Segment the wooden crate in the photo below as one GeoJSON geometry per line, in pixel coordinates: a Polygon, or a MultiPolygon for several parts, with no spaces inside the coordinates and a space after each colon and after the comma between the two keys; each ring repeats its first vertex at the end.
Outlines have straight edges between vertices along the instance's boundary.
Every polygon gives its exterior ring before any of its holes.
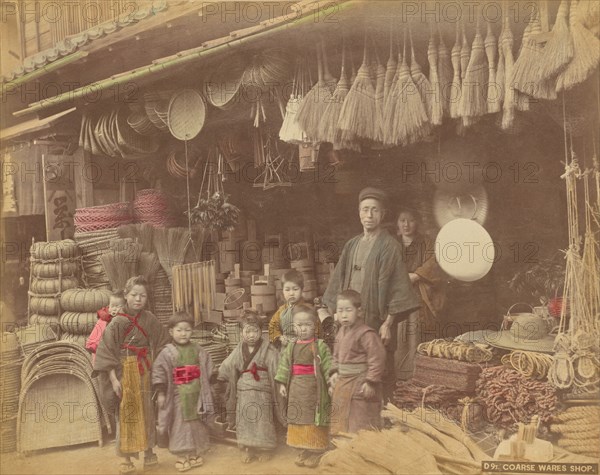
{"type": "Polygon", "coordinates": [[[418,354],[415,359],[415,370],[413,379],[423,384],[427,385],[431,384],[445,386],[452,389],[473,393],[475,392],[475,384],[482,370],[485,366],[483,365],[470,363],[442,358],[431,357],[418,354]]]}

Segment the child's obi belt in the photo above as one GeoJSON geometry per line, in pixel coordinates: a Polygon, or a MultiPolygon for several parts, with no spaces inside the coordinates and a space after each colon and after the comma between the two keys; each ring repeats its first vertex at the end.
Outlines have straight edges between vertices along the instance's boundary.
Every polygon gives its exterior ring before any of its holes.
{"type": "Polygon", "coordinates": [[[242,372],[243,373],[250,373],[253,377],[255,381],[260,381],[260,375],[257,373],[260,371],[268,372],[268,369],[263,367],[259,367],[256,363],[257,362],[253,362],[253,364],[247,369],[242,372]]]}
{"type": "Polygon", "coordinates": [[[313,365],[301,364],[293,364],[292,367],[292,375],[296,376],[301,375],[314,375],[315,373],[315,366],[313,365]]]}
{"type": "Polygon", "coordinates": [[[173,383],[177,385],[186,384],[191,382],[196,379],[200,378],[201,374],[199,366],[194,365],[186,365],[182,366],[176,367],[173,370],[173,383]]]}
{"type": "Polygon", "coordinates": [[[338,368],[338,372],[340,377],[351,377],[359,375],[367,371],[368,368],[367,363],[339,363],[338,368]]]}

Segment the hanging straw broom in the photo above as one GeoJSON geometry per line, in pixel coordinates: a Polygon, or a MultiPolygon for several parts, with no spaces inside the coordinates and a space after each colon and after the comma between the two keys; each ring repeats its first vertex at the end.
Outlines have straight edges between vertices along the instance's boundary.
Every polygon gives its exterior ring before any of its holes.
{"type": "Polygon", "coordinates": [[[514,66],[514,70],[512,82],[515,88],[522,93],[525,93],[537,99],[553,100],[557,98],[555,80],[551,78],[547,79],[543,79],[541,69],[544,48],[536,37],[542,32],[542,28],[537,8],[530,19],[530,21],[524,33],[521,49],[519,56],[514,66]]]}
{"type": "Polygon", "coordinates": [[[516,102],[515,91],[511,83],[513,73],[514,63],[512,48],[513,48],[513,36],[509,23],[508,8],[503,18],[503,24],[499,42],[502,53],[503,63],[504,69],[503,76],[498,79],[503,81],[504,85],[503,89],[504,93],[503,112],[501,124],[501,129],[506,130],[513,126],[516,102]]]}
{"type": "Polygon", "coordinates": [[[406,43],[406,30],[404,36],[403,55],[398,84],[399,89],[398,98],[398,103],[395,112],[393,126],[398,132],[398,144],[408,144],[417,137],[420,137],[420,130],[428,121],[427,114],[418,90],[411,77],[410,70],[407,64],[406,43]]]}
{"type": "Polygon", "coordinates": [[[467,39],[465,25],[463,21],[461,24],[462,41],[460,53],[460,58],[461,84],[462,89],[462,83],[465,79],[468,66],[470,59],[471,53],[471,49],[469,43],[467,39]]]}
{"type": "Polygon", "coordinates": [[[430,35],[427,52],[429,67],[429,83],[432,89],[432,98],[430,102],[430,112],[429,119],[432,126],[441,125],[443,116],[443,108],[442,95],[440,85],[440,79],[438,73],[438,53],[435,42],[435,37],[433,32],[433,28],[430,28],[430,35]]]}
{"type": "Polygon", "coordinates": [[[486,102],[484,86],[487,82],[487,74],[486,59],[483,40],[480,29],[480,20],[478,17],[475,36],[473,41],[471,55],[462,84],[462,90],[459,105],[459,114],[463,119],[463,125],[468,128],[481,117],[487,113],[487,102],[486,102]]]}
{"type": "Polygon", "coordinates": [[[386,67],[384,86],[384,104],[386,104],[389,99],[389,95],[394,83],[394,78],[397,73],[397,65],[396,56],[393,50],[393,37],[392,28],[390,25],[390,45],[389,56],[386,67]]]}
{"type": "Polygon", "coordinates": [[[375,139],[378,143],[383,141],[383,122],[384,100],[384,86],[386,74],[386,69],[380,61],[379,55],[377,52],[376,45],[374,44],[377,62],[376,71],[375,99],[376,111],[376,122],[375,139]]]}
{"type": "Polygon", "coordinates": [[[345,71],[345,45],[342,51],[342,62],[339,80],[331,100],[324,112],[321,120],[319,132],[320,136],[326,141],[332,143],[339,143],[341,140],[341,132],[338,127],[339,117],[342,106],[350,87],[349,81],[345,71]]]}
{"type": "MultiPolygon", "coordinates": [[[[516,105],[517,110],[522,111],[529,111],[529,96],[525,93],[523,93],[517,89],[513,79],[514,77],[514,68],[516,61],[513,57],[513,72],[510,78],[511,82],[511,86],[514,90],[516,105]]],[[[531,36],[532,29],[530,21],[524,31],[520,49],[518,55],[519,56],[523,53],[523,49],[528,42],[531,36]]]]}
{"type": "Polygon", "coordinates": [[[459,26],[457,22],[456,31],[455,43],[451,51],[451,60],[453,68],[453,77],[450,98],[450,118],[459,118],[459,105],[462,88],[461,73],[461,50],[459,26]]]}
{"type": "Polygon", "coordinates": [[[540,66],[541,74],[541,79],[549,79],[561,72],[569,63],[573,57],[574,53],[573,40],[567,22],[568,7],[567,0],[562,0],[558,10],[557,16],[549,38],[544,47],[540,66]]]}
{"type": "Polygon", "coordinates": [[[303,98],[298,108],[296,115],[296,119],[300,127],[306,134],[310,141],[314,141],[318,134],[319,123],[327,105],[331,101],[332,93],[330,85],[325,82],[323,74],[322,55],[321,45],[318,43],[316,47],[317,53],[318,81],[303,98]]]}
{"type": "Polygon", "coordinates": [[[409,34],[411,49],[411,64],[410,68],[411,78],[418,90],[421,101],[426,113],[426,120],[422,127],[417,130],[417,135],[411,141],[416,141],[430,133],[430,128],[429,124],[433,106],[432,87],[429,81],[422,71],[415,57],[412,30],[409,26],[409,34]]]}
{"type": "Polygon", "coordinates": [[[370,140],[375,140],[376,136],[375,132],[376,118],[375,90],[371,79],[368,62],[367,49],[367,36],[365,31],[363,57],[363,61],[358,71],[357,76],[348,93],[342,107],[340,114],[339,127],[343,132],[346,131],[359,138],[364,138],[370,140]]]}
{"type": "Polygon", "coordinates": [[[579,21],[577,13],[579,0],[571,0],[569,23],[573,42],[573,58],[564,71],[559,74],[557,80],[557,92],[570,89],[576,85],[581,83],[587,79],[597,67],[600,61],[600,40],[579,21]]]}
{"type": "Polygon", "coordinates": [[[298,58],[290,97],[287,103],[283,122],[279,132],[279,136],[282,141],[290,143],[300,143],[304,142],[306,137],[304,132],[298,123],[297,118],[297,112],[305,94],[307,85],[306,62],[306,58],[298,58]]]}
{"type": "Polygon", "coordinates": [[[383,126],[383,141],[384,145],[394,146],[399,144],[400,142],[398,134],[398,130],[394,128],[394,122],[397,108],[402,107],[400,103],[400,93],[401,89],[399,80],[402,67],[402,54],[399,47],[398,50],[398,57],[395,75],[391,85],[389,95],[384,105],[383,126]]]}
{"type": "Polygon", "coordinates": [[[450,117],[450,103],[451,89],[453,81],[453,71],[452,64],[449,52],[442,35],[441,30],[438,23],[437,27],[438,29],[438,36],[439,40],[438,47],[438,62],[437,66],[440,85],[441,100],[445,117],[450,117]]]}
{"type": "Polygon", "coordinates": [[[487,100],[486,99],[488,113],[495,113],[500,111],[501,107],[501,89],[497,79],[496,60],[498,52],[498,46],[497,41],[493,33],[490,22],[487,22],[487,32],[484,45],[488,62],[488,77],[487,100]]]}
{"type": "MultiPolygon", "coordinates": [[[[338,118],[336,137],[336,141],[333,145],[334,150],[348,149],[349,150],[361,151],[361,146],[358,139],[351,131],[345,130],[341,130],[339,127],[339,120],[338,118]]],[[[350,50],[349,53],[351,68],[351,73],[350,80],[348,84],[348,93],[351,85],[355,82],[357,75],[353,57],[350,50]]]]}

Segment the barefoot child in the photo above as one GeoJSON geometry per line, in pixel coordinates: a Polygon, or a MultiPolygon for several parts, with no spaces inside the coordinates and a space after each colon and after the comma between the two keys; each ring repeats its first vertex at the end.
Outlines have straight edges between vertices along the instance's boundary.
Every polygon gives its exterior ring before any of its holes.
{"type": "Polygon", "coordinates": [[[157,392],[158,414],[158,435],[161,440],[168,439],[168,450],[179,458],[174,467],[181,473],[203,464],[202,454],[209,448],[209,432],[205,417],[214,414],[214,407],[210,384],[210,379],[213,372],[213,365],[210,356],[205,349],[190,341],[194,322],[193,317],[185,312],[177,312],[168,321],[169,333],[174,340],[162,350],[154,363],[152,377],[153,388],[157,392]]]}
{"type": "MultiPolygon", "coordinates": [[[[304,281],[303,274],[294,269],[283,274],[281,278],[282,284],[282,292],[285,304],[280,307],[271,318],[268,328],[269,332],[269,339],[277,348],[284,349],[290,341],[295,341],[296,337],[294,330],[292,318],[292,313],[295,306],[301,304],[305,303],[302,294],[304,286],[304,281]]],[[[320,336],[320,325],[317,320],[317,324],[316,335],[320,336]]]]}
{"type": "Polygon", "coordinates": [[[381,428],[380,418],[382,395],[381,389],[382,378],[385,371],[386,351],[377,332],[365,324],[362,318],[361,299],[360,294],[353,290],[347,290],[338,294],[336,316],[341,326],[338,332],[334,348],[330,382],[333,387],[332,405],[336,408],[336,416],[331,424],[331,433],[348,432],[353,433],[362,429],[381,428]]]}
{"type": "Polygon", "coordinates": [[[120,474],[131,474],[136,472],[131,457],[138,458],[138,453],[144,451],[144,469],[158,464],[158,460],[153,451],[156,441],[155,421],[151,385],[151,367],[153,359],[158,352],[169,340],[169,335],[155,316],[150,312],[144,309],[148,299],[148,284],[142,275],[128,279],[124,290],[126,303],[122,313],[113,318],[106,328],[97,350],[94,370],[100,373],[100,384],[109,385],[120,400],[117,416],[117,437],[116,442],[117,454],[126,459],[120,466],[120,474]]]}
{"type": "Polygon", "coordinates": [[[298,466],[316,467],[322,455],[329,445],[328,417],[330,410],[330,402],[326,379],[331,367],[331,355],[328,347],[324,341],[315,338],[315,330],[317,318],[316,311],[310,306],[302,304],[295,306],[292,314],[294,327],[296,334],[296,341],[290,343],[282,353],[275,381],[281,383],[279,389],[281,396],[287,397],[287,419],[288,425],[287,444],[301,450],[295,462],[298,466]]]}
{"type": "Polygon", "coordinates": [[[245,310],[241,318],[242,332],[242,340],[220,367],[218,379],[227,383],[227,410],[230,427],[235,426],[238,445],[241,451],[241,462],[248,463],[257,457],[259,461],[270,460],[272,450],[276,448],[277,439],[275,425],[275,383],[274,379],[277,369],[279,354],[269,341],[262,338],[261,325],[258,314],[251,310],[245,310]]]}

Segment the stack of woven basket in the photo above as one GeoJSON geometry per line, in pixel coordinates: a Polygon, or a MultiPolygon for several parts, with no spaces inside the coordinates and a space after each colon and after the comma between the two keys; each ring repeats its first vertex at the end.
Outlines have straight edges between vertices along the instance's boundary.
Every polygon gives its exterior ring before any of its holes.
{"type": "Polygon", "coordinates": [[[158,272],[157,272],[152,285],[152,294],[154,314],[163,325],[166,325],[168,320],[173,313],[173,307],[171,285],[166,271],[161,266],[158,272]]]}
{"type": "Polygon", "coordinates": [[[0,428],[0,453],[12,452],[16,450],[17,417],[22,359],[21,352],[17,338],[14,333],[3,333],[2,338],[2,344],[0,347],[0,406],[2,409],[2,414],[0,428]]]}
{"type": "Polygon", "coordinates": [[[53,330],[58,331],[60,314],[61,316],[60,299],[61,293],[78,286],[78,279],[80,256],[79,248],[73,240],[33,243],[30,249],[31,272],[29,292],[29,304],[28,311],[30,324],[49,325],[53,330]]]}
{"type": "Polygon", "coordinates": [[[116,228],[122,225],[132,223],[133,219],[130,202],[122,202],[120,203],[114,203],[106,205],[76,209],[74,217],[75,232],[89,232],[116,228]]]}
{"type": "Polygon", "coordinates": [[[148,223],[160,227],[171,227],[176,225],[176,217],[172,214],[167,195],[163,191],[152,189],[145,189],[137,192],[133,205],[135,218],[136,222],[143,223],[148,223]]]}
{"type": "Polygon", "coordinates": [[[91,378],[92,371],[91,358],[88,352],[79,346],[65,341],[46,343],[27,356],[23,363],[21,377],[21,391],[19,399],[17,431],[18,452],[26,452],[54,447],[62,447],[97,441],[102,445],[102,424],[111,430],[106,411],[102,407],[98,398],[98,392],[91,378]]]}
{"type": "Polygon", "coordinates": [[[83,273],[82,278],[88,288],[103,289],[111,289],[110,283],[100,260],[103,251],[110,249],[110,242],[118,237],[117,228],[97,231],[85,232],[80,232],[76,231],[74,238],[81,249],[83,273]]]}
{"type": "Polygon", "coordinates": [[[64,311],[60,318],[60,325],[62,332],[61,340],[66,341],[85,347],[85,342],[93,329],[97,321],[97,311],[101,308],[109,304],[110,296],[110,292],[106,290],[82,289],[71,289],[63,293],[61,297],[61,306],[64,311]]]}

